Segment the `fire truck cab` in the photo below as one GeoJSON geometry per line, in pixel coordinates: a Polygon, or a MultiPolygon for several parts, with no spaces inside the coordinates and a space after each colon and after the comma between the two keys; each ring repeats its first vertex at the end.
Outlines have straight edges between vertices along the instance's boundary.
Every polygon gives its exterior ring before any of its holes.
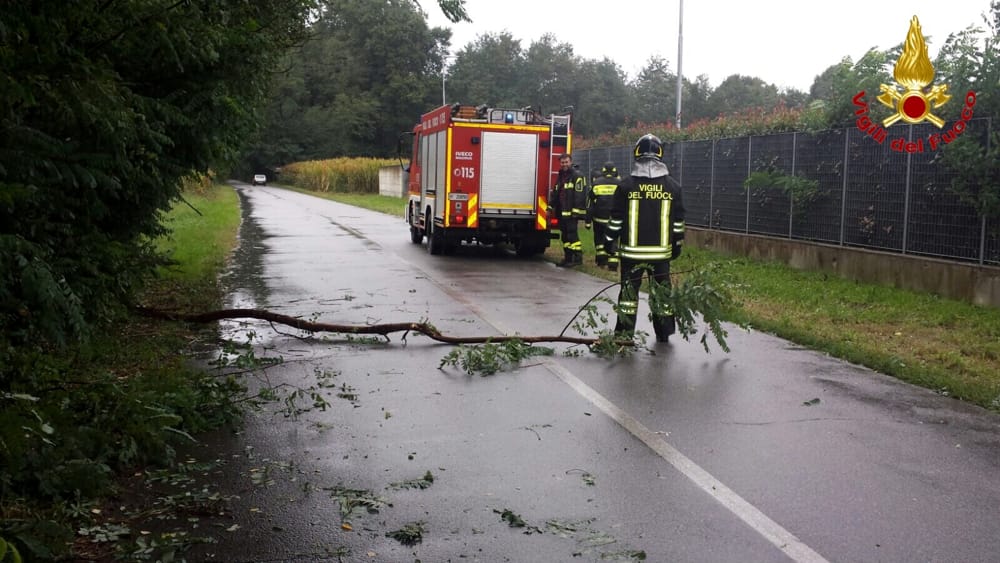
{"type": "Polygon", "coordinates": [[[571,114],[541,116],[530,108],[512,109],[454,104],[445,105],[424,114],[412,130],[412,150],[408,172],[408,200],[405,213],[413,244],[420,244],[426,236],[428,252],[435,255],[450,251],[463,242],[486,244],[510,243],[521,257],[541,253],[548,247],[558,218],[549,215],[548,196],[559,168],[558,158],[571,150],[571,114]]]}

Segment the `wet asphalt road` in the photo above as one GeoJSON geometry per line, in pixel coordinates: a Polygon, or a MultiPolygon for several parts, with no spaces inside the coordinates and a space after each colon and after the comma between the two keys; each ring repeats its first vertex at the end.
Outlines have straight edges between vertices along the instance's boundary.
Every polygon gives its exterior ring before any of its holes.
{"type": "MultiPolygon", "coordinates": [[[[312,385],[320,373],[335,385],[331,408],[292,419],[265,413],[254,418],[237,438],[218,437],[203,453],[228,461],[217,473],[239,497],[229,520],[240,528],[189,554],[189,561],[507,561],[522,562],[619,561],[700,562],[794,561],[975,562],[1000,561],[1000,416],[802,348],[766,334],[730,329],[730,354],[679,339],[612,362],[557,344],[555,356],[530,360],[517,370],[484,377],[437,366],[451,348],[418,335],[376,344],[334,337],[323,342],[298,339],[290,329],[254,322],[233,332],[255,331],[261,354],[283,357],[284,363],[266,370],[269,381],[312,385]],[[343,488],[367,492],[381,504],[377,513],[354,512],[342,518],[343,488]],[[409,547],[385,535],[417,521],[423,526],[422,542],[409,547]],[[430,471],[435,482],[425,489],[392,486],[430,471]],[[523,519],[525,527],[512,527],[502,518],[506,509],[523,519]]],[[[230,306],[263,308],[326,322],[350,324],[429,320],[443,332],[456,335],[557,334],[581,305],[607,284],[589,276],[482,248],[463,248],[455,256],[430,256],[422,245],[411,244],[404,220],[275,188],[237,185],[245,208],[240,247],[227,283],[232,289],[230,306]]]]}

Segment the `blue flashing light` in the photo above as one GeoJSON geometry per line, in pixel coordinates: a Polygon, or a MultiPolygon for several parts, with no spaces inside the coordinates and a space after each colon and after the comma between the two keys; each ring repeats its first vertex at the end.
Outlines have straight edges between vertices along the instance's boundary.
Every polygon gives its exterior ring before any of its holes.
{"type": "Polygon", "coordinates": [[[504,122],[510,124],[510,123],[514,123],[514,114],[511,112],[506,112],[504,116],[504,122]]]}

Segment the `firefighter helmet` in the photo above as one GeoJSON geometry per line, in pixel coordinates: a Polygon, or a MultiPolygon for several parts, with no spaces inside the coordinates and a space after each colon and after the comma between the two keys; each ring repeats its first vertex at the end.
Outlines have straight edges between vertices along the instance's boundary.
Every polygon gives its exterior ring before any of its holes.
{"type": "Polygon", "coordinates": [[[650,134],[646,134],[637,141],[634,148],[634,156],[636,160],[647,158],[651,158],[662,159],[663,153],[663,146],[661,141],[657,136],[650,134]]]}
{"type": "Polygon", "coordinates": [[[613,162],[607,161],[609,162],[604,163],[603,167],[601,171],[602,174],[607,177],[617,177],[618,173],[617,169],[613,162]]]}

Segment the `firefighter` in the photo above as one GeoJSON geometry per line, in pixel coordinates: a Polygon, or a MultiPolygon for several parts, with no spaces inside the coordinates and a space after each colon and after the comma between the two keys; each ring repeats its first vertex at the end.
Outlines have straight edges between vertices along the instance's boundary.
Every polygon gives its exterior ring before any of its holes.
{"type": "Polygon", "coordinates": [[[647,133],[636,142],[633,153],[635,160],[631,175],[622,181],[614,196],[612,209],[605,239],[605,250],[610,251],[614,242],[618,241],[621,266],[621,284],[617,309],[618,317],[615,332],[631,338],[634,333],[638,307],[638,292],[644,272],[650,279],[650,314],[657,342],[667,342],[670,335],[675,332],[675,320],[670,306],[657,296],[670,290],[670,261],[680,256],[685,232],[685,216],[681,186],[670,176],[666,165],[662,162],[663,146],[658,137],[647,133]]]}
{"type": "Polygon", "coordinates": [[[573,164],[572,156],[564,153],[560,158],[560,169],[557,179],[555,190],[556,198],[560,212],[560,228],[562,236],[564,259],[558,266],[563,267],[572,267],[583,264],[582,253],[582,244],[579,239],[578,228],[578,220],[586,218],[586,207],[588,184],[586,179],[573,164]]]}
{"type": "Polygon", "coordinates": [[[589,227],[593,223],[596,260],[596,264],[600,267],[606,266],[610,271],[617,271],[619,263],[616,246],[613,242],[611,250],[605,250],[604,242],[613,202],[614,195],[621,181],[616,166],[611,162],[606,162],[600,170],[595,174],[591,184],[590,196],[588,201],[586,225],[589,227]]]}

